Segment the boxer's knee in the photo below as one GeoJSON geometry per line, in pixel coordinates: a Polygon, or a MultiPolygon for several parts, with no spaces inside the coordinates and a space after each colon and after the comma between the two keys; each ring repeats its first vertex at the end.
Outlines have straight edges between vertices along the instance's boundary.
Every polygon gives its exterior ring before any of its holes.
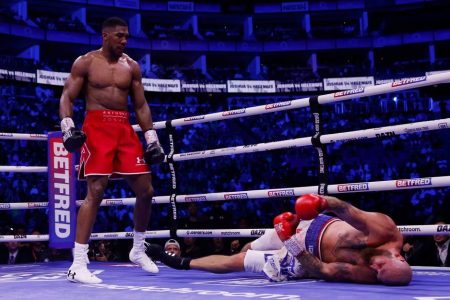
{"type": "Polygon", "coordinates": [[[98,177],[100,178],[88,178],[88,191],[86,199],[86,204],[91,203],[95,204],[99,204],[103,198],[104,192],[108,182],[108,177],[104,178],[98,177]]]}
{"type": "Polygon", "coordinates": [[[150,187],[143,189],[136,195],[141,201],[150,202],[151,202],[152,199],[154,195],[154,190],[152,186],[148,186],[150,187]]]}
{"type": "Polygon", "coordinates": [[[154,193],[154,191],[153,187],[151,183],[151,179],[150,174],[146,174],[142,175],[132,176],[127,176],[126,179],[128,183],[134,192],[136,196],[138,201],[151,201],[153,197],[154,193]]]}
{"type": "Polygon", "coordinates": [[[244,263],[245,253],[239,253],[228,257],[230,258],[224,263],[224,267],[231,272],[242,271],[244,270],[244,263]]]}

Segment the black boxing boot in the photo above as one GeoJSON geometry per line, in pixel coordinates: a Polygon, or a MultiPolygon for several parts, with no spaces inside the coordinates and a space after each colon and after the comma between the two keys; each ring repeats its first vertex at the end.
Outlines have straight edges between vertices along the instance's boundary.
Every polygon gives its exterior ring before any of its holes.
{"type": "Polygon", "coordinates": [[[175,256],[173,256],[165,252],[161,246],[156,244],[150,244],[146,243],[146,252],[152,259],[157,260],[169,267],[179,270],[190,270],[190,264],[191,258],[187,258],[175,256]]]}

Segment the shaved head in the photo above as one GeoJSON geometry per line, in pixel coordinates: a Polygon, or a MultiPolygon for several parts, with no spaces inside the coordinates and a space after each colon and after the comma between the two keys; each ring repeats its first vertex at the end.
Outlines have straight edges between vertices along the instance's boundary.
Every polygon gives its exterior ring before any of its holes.
{"type": "Polygon", "coordinates": [[[397,259],[396,258],[392,258],[380,269],[377,276],[378,280],[384,284],[389,285],[408,285],[412,278],[412,269],[406,261],[397,259]]]}

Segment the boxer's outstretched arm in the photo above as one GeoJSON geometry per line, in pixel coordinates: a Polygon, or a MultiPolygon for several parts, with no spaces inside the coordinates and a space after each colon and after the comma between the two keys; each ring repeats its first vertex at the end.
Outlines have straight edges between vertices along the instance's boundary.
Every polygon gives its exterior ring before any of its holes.
{"type": "Polygon", "coordinates": [[[316,257],[306,251],[304,251],[297,256],[302,266],[311,277],[331,281],[340,281],[360,283],[376,283],[377,281],[376,273],[368,267],[354,265],[347,263],[336,262],[334,263],[325,263],[321,261],[316,257]]]}

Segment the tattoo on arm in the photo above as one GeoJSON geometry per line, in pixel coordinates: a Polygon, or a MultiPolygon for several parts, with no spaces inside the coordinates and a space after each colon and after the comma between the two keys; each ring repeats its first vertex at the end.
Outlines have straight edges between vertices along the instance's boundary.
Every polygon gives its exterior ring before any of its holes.
{"type": "Polygon", "coordinates": [[[349,264],[347,263],[332,263],[328,264],[324,263],[314,256],[305,250],[298,258],[300,261],[303,267],[311,276],[311,277],[328,280],[329,281],[353,281],[352,278],[353,274],[349,264]]]}
{"type": "Polygon", "coordinates": [[[298,257],[303,268],[304,267],[308,273],[312,276],[316,278],[324,278],[322,271],[323,263],[319,259],[308,252],[307,251],[303,251],[298,257]]]}
{"type": "Polygon", "coordinates": [[[348,264],[344,263],[335,263],[335,267],[333,277],[332,279],[335,280],[339,281],[344,280],[348,280],[350,277],[351,279],[352,274],[348,267],[348,264]]]}

